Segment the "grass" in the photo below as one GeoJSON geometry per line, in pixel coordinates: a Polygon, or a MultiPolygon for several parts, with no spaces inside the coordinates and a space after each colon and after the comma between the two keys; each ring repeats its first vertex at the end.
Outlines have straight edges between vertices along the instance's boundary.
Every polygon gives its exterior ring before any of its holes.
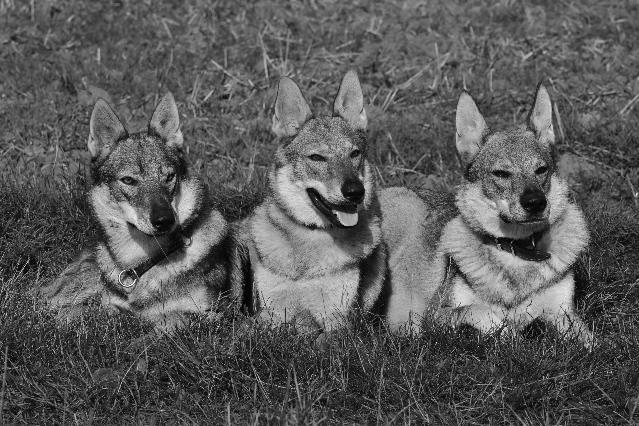
{"type": "Polygon", "coordinates": [[[232,423],[639,424],[639,105],[638,4],[632,1],[429,1],[348,2],[322,1],[119,1],[109,2],[0,0],[0,368],[0,423],[232,423]],[[602,343],[592,354],[543,332],[510,341],[434,328],[417,337],[394,335],[362,325],[344,332],[333,346],[321,351],[302,338],[267,329],[236,334],[232,318],[213,324],[199,323],[171,338],[164,338],[144,350],[130,351],[127,346],[149,328],[130,317],[109,318],[98,310],[74,330],[61,330],[27,291],[52,279],[96,231],[82,196],[87,184],[86,140],[91,105],[96,96],[108,96],[132,129],[143,127],[161,93],[171,89],[178,101],[192,168],[214,183],[217,205],[231,219],[245,214],[264,192],[265,176],[275,148],[269,129],[275,83],[281,74],[295,77],[317,112],[327,113],[341,76],[349,67],[358,70],[368,104],[371,150],[380,185],[454,185],[462,176],[453,150],[454,107],[464,86],[475,96],[491,127],[524,120],[538,79],[545,78],[557,106],[558,150],[592,230],[592,242],[581,262],[577,306],[602,343]]]}

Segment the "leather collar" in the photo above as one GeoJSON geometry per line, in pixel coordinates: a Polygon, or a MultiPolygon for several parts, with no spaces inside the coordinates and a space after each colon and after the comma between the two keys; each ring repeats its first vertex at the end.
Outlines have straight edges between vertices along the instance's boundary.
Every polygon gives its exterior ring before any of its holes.
{"type": "Polygon", "coordinates": [[[132,288],[144,274],[161,261],[166,258],[171,254],[178,250],[188,246],[190,242],[185,244],[183,235],[178,232],[175,237],[170,246],[160,250],[160,251],[157,255],[146,260],[134,267],[121,270],[118,276],[118,282],[123,288],[132,288]]]}
{"type": "Polygon", "coordinates": [[[497,237],[489,235],[482,235],[482,243],[495,246],[499,249],[510,253],[524,260],[529,261],[541,262],[550,259],[551,255],[550,253],[536,248],[539,242],[545,234],[545,231],[540,231],[524,239],[519,239],[519,240],[501,237],[497,237]]]}

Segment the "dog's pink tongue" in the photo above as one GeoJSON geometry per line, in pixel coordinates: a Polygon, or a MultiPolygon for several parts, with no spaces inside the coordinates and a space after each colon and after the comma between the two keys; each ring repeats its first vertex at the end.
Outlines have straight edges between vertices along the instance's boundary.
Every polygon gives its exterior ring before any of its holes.
{"type": "Polygon", "coordinates": [[[348,213],[336,210],[332,211],[334,213],[341,224],[346,227],[350,227],[355,226],[358,222],[358,214],[357,212],[353,213],[348,213]]]}

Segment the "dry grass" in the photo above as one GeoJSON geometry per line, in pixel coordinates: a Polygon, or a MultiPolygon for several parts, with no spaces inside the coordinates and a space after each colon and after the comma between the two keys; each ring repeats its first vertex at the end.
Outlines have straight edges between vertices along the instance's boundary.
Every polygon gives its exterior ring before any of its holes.
{"type": "Polygon", "coordinates": [[[337,2],[329,0],[249,2],[245,1],[83,2],[76,0],[0,1],[0,236],[0,423],[146,423],[170,421],[184,423],[397,423],[636,424],[639,420],[639,164],[638,130],[639,6],[633,1],[444,2],[440,1],[337,2]],[[509,341],[433,329],[416,338],[397,336],[360,326],[347,332],[329,350],[318,350],[303,339],[270,330],[256,330],[249,335],[235,335],[232,318],[216,324],[197,324],[175,338],[165,338],[141,352],[125,350],[147,327],[130,318],[108,318],[98,311],[76,330],[59,330],[26,292],[54,277],[94,232],[82,194],[87,184],[85,143],[91,105],[96,96],[108,97],[132,127],[141,128],[161,93],[169,89],[176,95],[193,168],[215,182],[217,204],[230,219],[245,214],[263,192],[266,171],[275,148],[269,130],[274,85],[280,75],[294,76],[317,112],[327,113],[341,75],[351,67],[359,72],[368,105],[372,155],[381,185],[453,185],[461,174],[453,151],[454,108],[461,89],[471,90],[491,126],[507,125],[525,118],[537,80],[544,77],[557,105],[556,120],[565,165],[592,228],[591,250],[582,257],[578,305],[603,344],[592,354],[545,334],[509,341]]]}

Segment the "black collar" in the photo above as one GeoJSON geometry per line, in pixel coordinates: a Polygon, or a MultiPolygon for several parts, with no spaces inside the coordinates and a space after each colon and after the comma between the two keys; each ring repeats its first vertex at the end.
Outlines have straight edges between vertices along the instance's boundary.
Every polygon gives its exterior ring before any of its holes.
{"type": "Polygon", "coordinates": [[[171,254],[185,246],[183,239],[183,234],[177,232],[174,238],[169,246],[165,248],[161,248],[158,254],[146,260],[134,267],[121,270],[118,276],[118,282],[123,288],[132,288],[144,274],[161,261],[166,258],[171,254]]]}
{"type": "Polygon", "coordinates": [[[499,249],[510,253],[524,260],[529,261],[541,262],[550,259],[551,254],[545,251],[537,249],[537,245],[546,232],[544,231],[540,231],[524,239],[517,240],[508,238],[491,236],[492,235],[482,235],[482,242],[485,244],[489,244],[495,246],[499,249]]]}

